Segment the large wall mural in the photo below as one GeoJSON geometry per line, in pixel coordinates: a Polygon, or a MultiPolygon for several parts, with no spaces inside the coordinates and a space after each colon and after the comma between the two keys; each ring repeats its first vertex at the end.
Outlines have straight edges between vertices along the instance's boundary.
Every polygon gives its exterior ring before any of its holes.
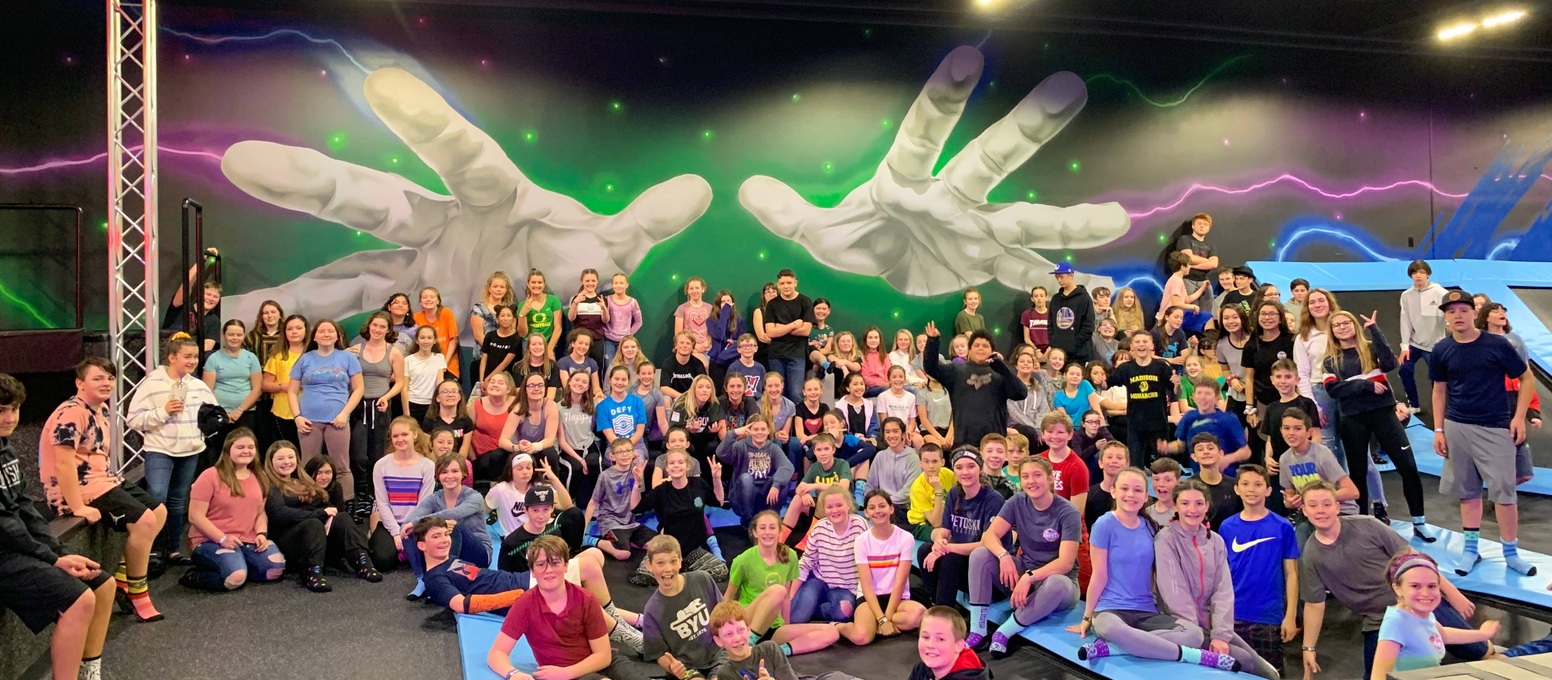
{"type": "MultiPolygon", "coordinates": [[[[1091,284],[1132,285],[1146,298],[1157,296],[1160,245],[1191,213],[1210,212],[1223,259],[1384,260],[1436,257],[1542,260],[1552,257],[1552,98],[1522,83],[1546,81],[1547,66],[1509,62],[1424,64],[1408,59],[1184,42],[1145,46],[1123,38],[848,25],[558,14],[308,18],[260,15],[236,24],[226,17],[170,12],[163,17],[162,150],[165,235],[174,233],[177,198],[192,196],[207,206],[207,239],[226,255],[227,316],[248,319],[262,298],[313,316],[352,317],[380,305],[389,293],[433,285],[462,313],[489,272],[543,269],[557,294],[574,293],[581,270],[626,271],[652,322],[665,324],[687,278],[698,274],[750,304],[779,268],[796,268],[806,293],[832,298],[840,325],[899,327],[950,317],[965,286],[981,286],[993,321],[1012,318],[1057,262],[1071,262],[1091,284]]],[[[13,80],[43,83],[8,106],[0,141],[0,202],[69,202],[87,207],[89,262],[102,254],[101,43],[84,29],[77,36],[17,37],[32,56],[6,68],[13,80]]],[[[43,327],[69,323],[57,220],[0,213],[0,326],[43,327]]],[[[102,326],[104,273],[89,269],[88,325],[102,326]]],[[[32,21],[95,28],[96,14],[61,11],[32,21]]],[[[164,237],[164,290],[173,284],[173,239],[164,237]]]]}

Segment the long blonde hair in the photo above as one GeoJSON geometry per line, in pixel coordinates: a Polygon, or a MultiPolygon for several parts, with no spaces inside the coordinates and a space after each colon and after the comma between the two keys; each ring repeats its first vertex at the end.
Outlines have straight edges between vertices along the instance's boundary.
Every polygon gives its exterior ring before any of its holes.
{"type": "MultiPolygon", "coordinates": [[[[1372,347],[1366,335],[1362,322],[1352,313],[1345,311],[1334,311],[1328,319],[1328,333],[1331,324],[1339,317],[1345,317],[1353,323],[1354,328],[1357,353],[1360,361],[1361,371],[1365,374],[1376,369],[1377,365],[1372,347]]],[[[1328,337],[1325,355],[1325,359],[1331,362],[1334,368],[1340,369],[1343,351],[1338,340],[1334,337],[1334,333],[1328,337]]]]}
{"type": "MultiPolygon", "coordinates": [[[[496,305],[504,305],[511,306],[514,302],[515,298],[512,280],[504,271],[496,271],[487,278],[482,289],[480,302],[487,302],[489,298],[489,288],[491,283],[499,279],[505,283],[507,287],[507,292],[503,297],[496,301],[496,305]]],[[[494,305],[490,310],[494,313],[494,305]]]]}
{"type": "Polygon", "coordinates": [[[1116,303],[1111,307],[1118,330],[1126,332],[1133,332],[1146,329],[1140,299],[1131,287],[1122,287],[1116,293],[1116,303]],[[1121,306],[1120,302],[1124,299],[1127,293],[1131,294],[1133,305],[1130,309],[1121,306]]]}
{"type": "Polygon", "coordinates": [[[404,415],[394,418],[390,425],[390,437],[392,428],[399,425],[404,425],[408,427],[412,436],[412,445],[411,449],[422,457],[431,458],[432,454],[430,439],[422,429],[417,421],[412,416],[404,415]]]}
{"type": "Polygon", "coordinates": [[[863,357],[862,349],[859,342],[854,334],[849,331],[842,331],[835,336],[834,348],[835,356],[847,361],[860,362],[863,357]],[[840,339],[850,337],[852,341],[852,348],[849,353],[843,354],[839,348],[840,339]]]}
{"type": "Polygon", "coordinates": [[[674,407],[683,411],[689,418],[693,419],[697,417],[697,407],[694,396],[697,386],[704,382],[711,387],[711,396],[706,403],[711,404],[717,400],[714,381],[706,374],[696,375],[688,389],[675,400],[674,407]]]}
{"type": "Polygon", "coordinates": [[[620,340],[618,344],[621,349],[627,343],[633,343],[637,346],[636,358],[632,364],[627,365],[623,356],[623,352],[617,350],[613,359],[610,363],[610,369],[614,366],[625,366],[630,369],[633,380],[641,364],[647,361],[645,355],[641,350],[641,342],[633,335],[627,335],[620,340]]]}

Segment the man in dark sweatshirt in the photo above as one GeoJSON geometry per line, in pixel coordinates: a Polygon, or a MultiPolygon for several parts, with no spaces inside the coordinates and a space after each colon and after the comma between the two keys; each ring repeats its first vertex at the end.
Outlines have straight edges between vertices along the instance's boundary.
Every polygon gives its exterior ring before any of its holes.
{"type": "Polygon", "coordinates": [[[1048,335],[1051,347],[1060,347],[1066,353],[1067,363],[1086,363],[1092,358],[1092,338],[1095,328],[1095,315],[1092,300],[1087,290],[1074,282],[1075,271],[1070,263],[1061,262],[1053,272],[1059,287],[1052,295],[1048,308],[1049,312],[1048,335]]]}
{"type": "Polygon", "coordinates": [[[35,634],[57,622],[51,643],[51,659],[54,677],[100,680],[102,651],[116,590],[112,576],[102,571],[99,564],[80,555],[68,555],[64,546],[56,539],[32,499],[27,497],[20,465],[8,440],[19,420],[19,410],[26,394],[22,384],[10,375],[0,373],[0,605],[14,612],[35,634]]]}
{"type": "Polygon", "coordinates": [[[926,325],[927,344],[923,356],[925,371],[949,391],[956,442],[978,444],[983,436],[994,433],[1005,435],[1008,421],[1007,402],[1023,400],[1028,396],[1028,387],[1020,382],[1000,356],[993,352],[991,337],[983,330],[970,331],[968,356],[965,363],[944,362],[939,355],[940,333],[933,322],[926,325]]]}

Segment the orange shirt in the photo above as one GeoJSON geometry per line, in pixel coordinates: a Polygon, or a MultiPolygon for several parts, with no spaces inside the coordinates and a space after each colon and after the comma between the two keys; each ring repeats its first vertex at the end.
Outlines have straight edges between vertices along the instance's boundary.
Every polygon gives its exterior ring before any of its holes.
{"type": "MultiPolygon", "coordinates": [[[[443,305],[435,321],[427,319],[424,310],[414,313],[414,319],[417,326],[430,326],[434,328],[443,354],[449,357],[457,357],[453,352],[453,346],[457,342],[459,331],[453,312],[443,305]]],[[[459,376],[461,360],[455,358],[448,362],[447,371],[455,378],[459,376]]]]}
{"type": "Polygon", "coordinates": [[[109,471],[108,452],[107,448],[110,430],[106,405],[95,410],[77,397],[72,397],[55,410],[43,427],[39,451],[40,475],[48,502],[56,509],[63,510],[68,508],[59,487],[55,453],[57,446],[73,450],[78,485],[83,503],[89,503],[118,485],[120,480],[109,471]]]}

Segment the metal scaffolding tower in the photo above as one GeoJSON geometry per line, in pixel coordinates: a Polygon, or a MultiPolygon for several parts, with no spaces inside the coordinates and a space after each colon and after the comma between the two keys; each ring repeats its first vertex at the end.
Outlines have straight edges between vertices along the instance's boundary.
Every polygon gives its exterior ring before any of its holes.
{"type": "Polygon", "coordinates": [[[157,365],[159,340],[157,285],[158,223],[156,0],[107,0],[107,83],[109,277],[109,306],[110,360],[119,369],[112,400],[113,410],[110,456],[114,470],[122,470],[141,456],[139,444],[126,441],[125,400],[148,372],[157,365]]]}

